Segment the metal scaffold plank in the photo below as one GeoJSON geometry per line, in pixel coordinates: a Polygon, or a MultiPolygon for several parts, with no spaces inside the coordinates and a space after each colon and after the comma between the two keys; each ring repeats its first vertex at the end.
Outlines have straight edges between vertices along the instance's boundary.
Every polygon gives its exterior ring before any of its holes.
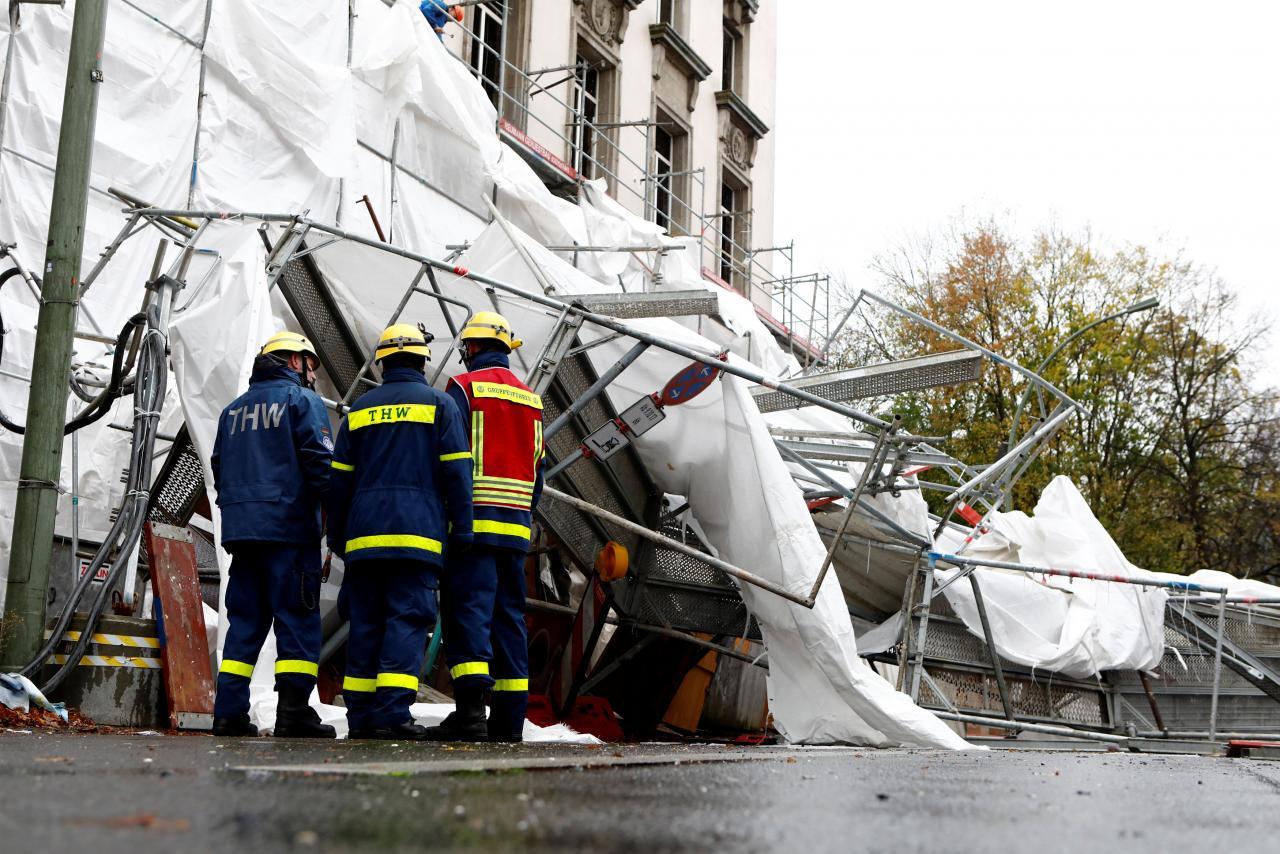
{"type": "MultiPolygon", "coordinates": [[[[975,381],[979,378],[983,359],[981,354],[968,350],[957,351],[856,368],[813,375],[789,381],[790,386],[838,402],[893,395],[914,391],[975,381]]],[[[805,404],[791,395],[761,386],[751,390],[762,413],[796,408],[805,404]]]]}

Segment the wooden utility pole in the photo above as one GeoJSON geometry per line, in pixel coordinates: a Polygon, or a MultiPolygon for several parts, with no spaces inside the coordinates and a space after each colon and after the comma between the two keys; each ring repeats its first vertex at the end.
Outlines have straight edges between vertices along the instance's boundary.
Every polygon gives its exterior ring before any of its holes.
{"type": "Polygon", "coordinates": [[[69,371],[79,296],[79,275],[82,255],[99,87],[103,79],[101,64],[108,0],[78,0],[75,5],[39,313],[8,575],[4,632],[0,637],[0,671],[26,665],[42,645],[48,590],[48,581],[66,417],[69,371]]]}

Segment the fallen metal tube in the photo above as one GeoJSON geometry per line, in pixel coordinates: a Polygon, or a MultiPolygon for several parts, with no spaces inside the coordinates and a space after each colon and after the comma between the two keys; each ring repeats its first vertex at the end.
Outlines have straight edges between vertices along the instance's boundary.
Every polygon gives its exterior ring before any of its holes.
{"type": "Polygon", "coordinates": [[[1015,732],[1024,731],[1043,733],[1087,740],[1092,740],[1118,744],[1128,744],[1130,737],[1110,734],[1093,732],[1052,725],[1030,723],[982,716],[931,710],[932,714],[943,719],[1004,729],[1015,732]]]}
{"type": "Polygon", "coordinates": [[[544,487],[542,494],[567,504],[583,512],[596,516],[629,532],[673,550],[702,561],[737,579],[809,608],[814,606],[803,595],[792,592],[767,579],[691,547],[582,500],[549,487],[544,487]]]}
{"type": "Polygon", "coordinates": [[[981,568],[1004,569],[1050,576],[1119,583],[1196,592],[1225,593],[1225,588],[1189,582],[1156,579],[1136,578],[1085,571],[1056,569],[1009,562],[965,557],[935,552],[930,552],[925,555],[931,563],[941,562],[959,566],[973,566],[981,568]]]}

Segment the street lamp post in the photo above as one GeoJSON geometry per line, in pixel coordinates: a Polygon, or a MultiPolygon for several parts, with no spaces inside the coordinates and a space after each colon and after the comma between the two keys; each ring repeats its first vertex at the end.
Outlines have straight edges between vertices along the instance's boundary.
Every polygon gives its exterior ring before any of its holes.
{"type": "MultiPolygon", "coordinates": [[[[1160,305],[1157,297],[1147,297],[1116,312],[1098,319],[1074,331],[1041,362],[1036,371],[1037,375],[1042,375],[1052,361],[1076,340],[1099,325],[1128,315],[1154,309],[1160,305]]],[[[1032,386],[1028,385],[1022,394],[1017,404],[1010,428],[1007,447],[1013,447],[1016,441],[1017,432],[1023,410],[1031,394],[1032,386]]],[[[1005,510],[1012,509],[1012,489],[1004,498],[1005,510]]]]}

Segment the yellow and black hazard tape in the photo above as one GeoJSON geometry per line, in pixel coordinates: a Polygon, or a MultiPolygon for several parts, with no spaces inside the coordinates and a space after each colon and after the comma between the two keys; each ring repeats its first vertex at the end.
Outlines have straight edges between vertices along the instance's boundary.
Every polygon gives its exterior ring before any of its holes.
{"type": "MultiPolygon", "coordinates": [[[[80,659],[79,666],[112,667],[120,667],[146,669],[162,669],[161,659],[137,657],[85,655],[80,659]]],[[[55,654],[49,657],[53,663],[62,664],[66,662],[68,656],[64,654],[55,654]]]]}
{"type": "MultiPolygon", "coordinates": [[[[110,646],[135,647],[153,649],[159,649],[161,645],[158,639],[153,637],[133,636],[102,633],[94,633],[91,637],[91,643],[110,646]]],[[[71,630],[64,633],[63,641],[76,642],[81,638],[82,634],[79,630],[71,630]]],[[[44,637],[49,638],[52,633],[46,630],[44,637]]]]}

